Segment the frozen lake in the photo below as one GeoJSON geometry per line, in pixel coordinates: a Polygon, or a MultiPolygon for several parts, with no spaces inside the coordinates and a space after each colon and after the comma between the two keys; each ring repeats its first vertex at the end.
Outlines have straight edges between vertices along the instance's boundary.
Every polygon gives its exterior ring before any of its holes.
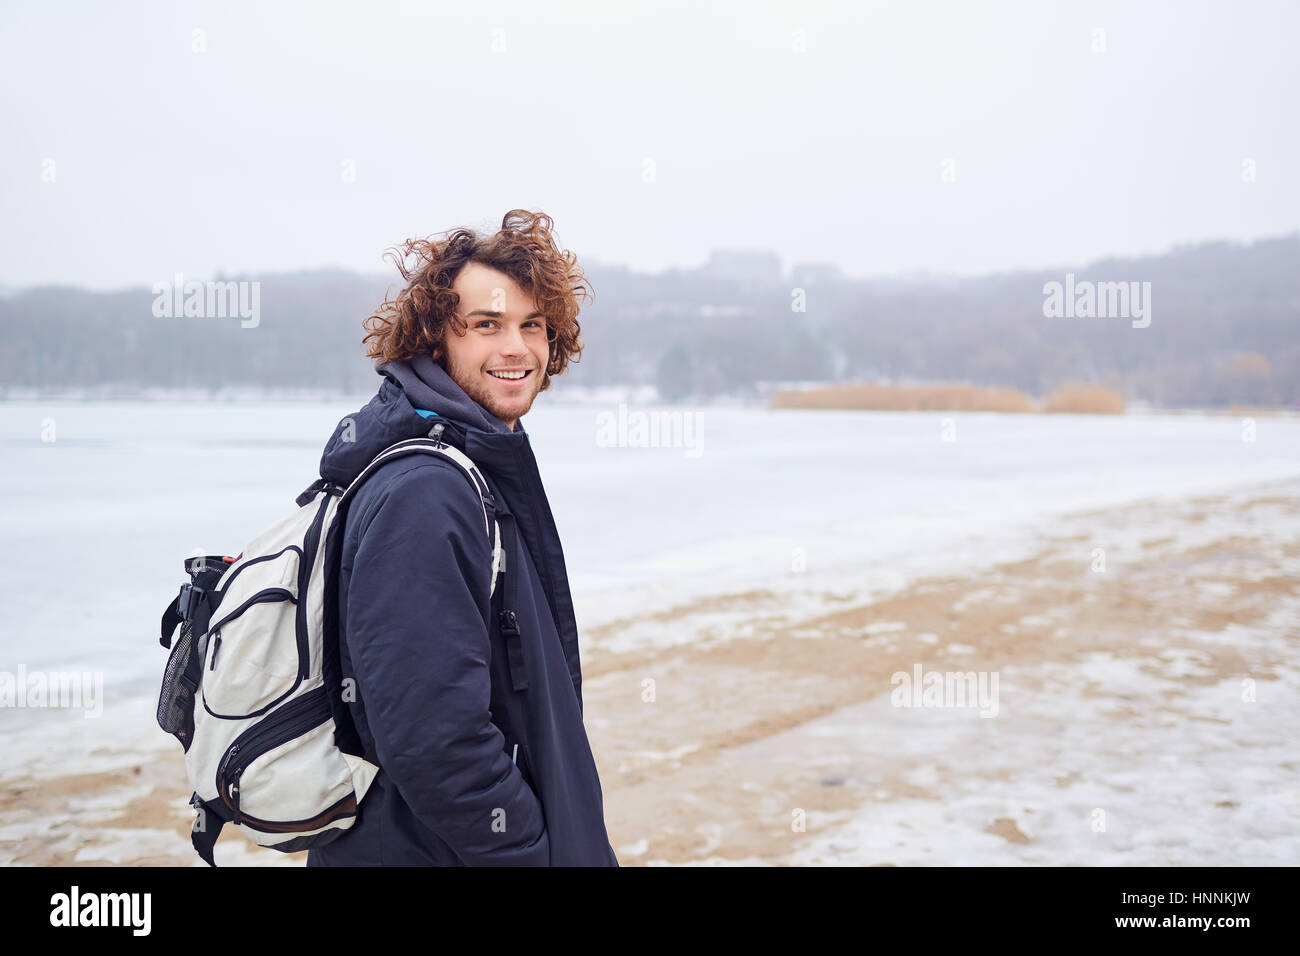
{"type": "MultiPolygon", "coordinates": [[[[545,397],[526,420],[565,548],[581,627],[709,594],[765,588],[813,600],[829,591],[864,593],[898,586],[911,576],[966,568],[1014,554],[1061,514],[1148,498],[1170,498],[1300,475],[1300,418],[1259,418],[1252,434],[1241,419],[1227,416],[1133,415],[1118,417],[770,410],[728,407],[688,409],[690,447],[610,447],[609,423],[619,416],[618,405],[547,405],[545,397]]],[[[0,403],[0,517],[6,564],[0,580],[2,669],[95,670],[109,686],[156,684],[166,656],[157,643],[157,617],[184,579],[181,562],[190,553],[237,553],[260,529],[294,509],[293,497],[315,478],[321,450],[337,422],[369,399],[325,402],[135,402],[20,401],[0,403]]],[[[649,630],[627,640],[657,640],[649,630]]]]}

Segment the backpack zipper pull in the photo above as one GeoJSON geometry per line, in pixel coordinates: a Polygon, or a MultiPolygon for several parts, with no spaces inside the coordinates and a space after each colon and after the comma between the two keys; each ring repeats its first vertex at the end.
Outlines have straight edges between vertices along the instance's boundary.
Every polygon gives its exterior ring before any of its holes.
{"type": "Polygon", "coordinates": [[[238,754],[240,748],[240,744],[234,744],[228,751],[219,768],[219,772],[224,776],[226,771],[234,757],[238,754]]]}
{"type": "Polygon", "coordinates": [[[209,669],[210,671],[214,671],[218,653],[221,645],[221,637],[218,631],[214,636],[215,642],[209,669]]]}
{"type": "Polygon", "coordinates": [[[239,808],[240,798],[239,781],[243,771],[242,768],[235,772],[228,784],[228,792],[231,799],[232,809],[232,824],[236,825],[240,825],[242,819],[239,808]]]}
{"type": "Polygon", "coordinates": [[[233,813],[231,822],[236,825],[240,824],[241,817],[239,811],[239,780],[244,768],[240,768],[227,778],[225,773],[240,750],[240,745],[235,744],[228,751],[221,763],[219,769],[220,781],[225,790],[224,796],[228,798],[227,802],[231,807],[233,813]]]}

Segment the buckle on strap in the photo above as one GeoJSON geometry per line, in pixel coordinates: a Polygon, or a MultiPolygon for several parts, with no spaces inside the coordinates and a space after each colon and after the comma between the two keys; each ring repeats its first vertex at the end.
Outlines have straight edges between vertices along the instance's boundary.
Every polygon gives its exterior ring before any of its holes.
{"type": "Polygon", "coordinates": [[[195,614],[206,595],[206,591],[190,583],[181,585],[177,601],[177,611],[185,621],[190,622],[194,620],[195,614]]]}
{"type": "Polygon", "coordinates": [[[514,637],[521,634],[516,613],[512,610],[500,610],[499,617],[499,623],[502,635],[514,637]]]}

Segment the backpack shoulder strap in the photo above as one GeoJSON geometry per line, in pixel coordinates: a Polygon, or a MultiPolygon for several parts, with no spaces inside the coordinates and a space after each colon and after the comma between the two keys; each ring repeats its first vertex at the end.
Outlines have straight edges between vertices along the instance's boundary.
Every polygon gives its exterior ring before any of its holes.
{"type": "MultiPolygon", "coordinates": [[[[505,579],[504,600],[498,614],[497,623],[499,631],[506,642],[507,654],[513,689],[517,691],[526,690],[528,686],[527,675],[523,653],[521,633],[516,609],[518,605],[518,583],[520,568],[516,567],[506,568],[505,563],[506,552],[514,556],[522,553],[517,542],[517,533],[514,514],[506,512],[501,515],[501,523],[505,526],[506,546],[502,551],[501,569],[505,579]]],[[[516,557],[511,557],[511,561],[517,561],[516,557]]]]}
{"type": "MultiPolygon", "coordinates": [[[[500,509],[485,480],[471,459],[458,449],[441,441],[445,425],[437,422],[431,429],[427,438],[406,440],[390,446],[376,456],[345,490],[325,484],[324,490],[341,496],[335,512],[335,522],[341,529],[342,525],[338,520],[363,482],[384,463],[395,458],[419,453],[440,455],[457,465],[479,495],[483,510],[486,530],[492,552],[492,563],[489,602],[495,597],[498,579],[505,577],[507,590],[511,588],[513,577],[505,574],[505,551],[503,547],[501,527],[497,519],[499,512],[504,519],[513,517],[500,509]]],[[[336,723],[346,720],[353,740],[360,751],[360,739],[345,707],[342,714],[336,714],[336,723]]],[[[379,766],[377,753],[371,748],[365,748],[362,759],[379,766]]],[[[326,600],[327,616],[333,608],[332,600],[326,600]]],[[[327,598],[333,598],[332,588],[327,584],[327,598]]],[[[327,635],[337,633],[334,629],[327,627],[327,635]]]]}
{"type": "Polygon", "coordinates": [[[492,562],[490,596],[495,593],[498,579],[504,571],[504,552],[500,525],[497,520],[500,509],[482,474],[472,460],[457,448],[441,440],[446,425],[440,422],[432,427],[426,438],[414,438],[395,443],[377,454],[344,490],[321,479],[319,487],[315,484],[303,494],[316,493],[313,489],[341,495],[335,515],[342,514],[361,485],[382,465],[390,460],[412,454],[435,454],[451,461],[458,466],[480,498],[486,531],[493,557],[492,562]]]}

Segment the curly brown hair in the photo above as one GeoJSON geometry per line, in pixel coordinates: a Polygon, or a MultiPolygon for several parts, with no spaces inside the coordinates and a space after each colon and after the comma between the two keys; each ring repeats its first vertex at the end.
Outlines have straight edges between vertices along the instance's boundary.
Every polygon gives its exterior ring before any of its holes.
{"type": "Polygon", "coordinates": [[[578,319],[579,297],[591,299],[590,283],[571,251],[559,249],[552,231],[554,222],[545,213],[514,209],[504,215],[500,231],[488,237],[465,227],[446,231],[440,239],[409,239],[399,248],[387,250],[407,284],[395,297],[389,298],[362,324],[368,331],[363,340],[367,357],[386,361],[410,359],[424,353],[445,366],[444,338],[448,324],[462,333],[468,325],[456,315],[460,297],[451,289],[464,264],[474,261],[508,275],[534,298],[547,323],[549,358],[542,390],[550,387],[550,378],[563,373],[570,361],[578,362],[583,346],[578,319]]]}

